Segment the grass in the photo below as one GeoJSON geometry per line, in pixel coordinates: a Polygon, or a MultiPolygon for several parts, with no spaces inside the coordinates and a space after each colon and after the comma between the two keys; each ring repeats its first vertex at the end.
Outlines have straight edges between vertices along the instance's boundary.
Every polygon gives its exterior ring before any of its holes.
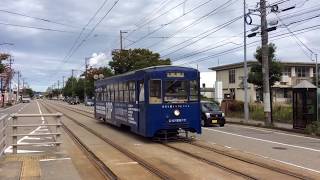
{"type": "MultiPolygon", "coordinates": [[[[274,104],[273,107],[273,118],[274,122],[288,123],[292,123],[293,122],[292,117],[292,106],[290,105],[278,104],[274,104]]],[[[250,103],[249,108],[250,119],[254,120],[263,121],[264,119],[264,109],[263,104],[251,104],[250,103]]],[[[232,117],[243,118],[244,116],[244,114],[242,110],[241,111],[237,111],[229,112],[227,114],[228,117],[232,117]]]]}

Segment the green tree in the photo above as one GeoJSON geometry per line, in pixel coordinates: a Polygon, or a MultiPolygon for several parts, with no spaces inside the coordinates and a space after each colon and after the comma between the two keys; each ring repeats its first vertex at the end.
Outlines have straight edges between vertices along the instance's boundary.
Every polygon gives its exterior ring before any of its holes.
{"type": "MultiPolygon", "coordinates": [[[[254,55],[255,58],[258,62],[252,66],[248,76],[248,82],[253,84],[257,86],[259,90],[260,96],[262,98],[263,83],[262,66],[262,51],[261,47],[258,47],[255,54],[254,55]]],[[[269,63],[269,79],[270,87],[271,87],[276,83],[274,82],[280,81],[282,73],[282,67],[281,63],[276,59],[275,51],[276,53],[276,48],[275,44],[271,43],[267,46],[269,46],[269,53],[268,57],[269,63]]]]}
{"type": "Polygon", "coordinates": [[[118,51],[113,52],[112,55],[112,61],[108,62],[111,68],[114,72],[116,74],[120,74],[135,70],[136,70],[152,66],[163,65],[171,65],[171,63],[170,59],[161,59],[159,53],[155,53],[147,49],[142,49],[138,48],[140,49],[133,49],[118,51]]]}
{"type": "Polygon", "coordinates": [[[30,88],[26,88],[24,91],[25,95],[30,96],[28,97],[33,97],[34,95],[34,91],[30,88]]]}
{"type": "Polygon", "coordinates": [[[63,90],[63,95],[66,97],[71,97],[76,95],[75,92],[76,87],[77,83],[77,79],[74,77],[69,77],[67,81],[66,82],[65,86],[63,90]]]}

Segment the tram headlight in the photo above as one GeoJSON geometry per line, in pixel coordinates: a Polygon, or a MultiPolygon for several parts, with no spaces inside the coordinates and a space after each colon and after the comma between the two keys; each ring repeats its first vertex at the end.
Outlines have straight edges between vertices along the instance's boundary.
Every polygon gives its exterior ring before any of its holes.
{"type": "Polygon", "coordinates": [[[180,115],[180,111],[177,109],[175,110],[173,111],[175,112],[173,112],[175,116],[179,116],[180,115]]]}

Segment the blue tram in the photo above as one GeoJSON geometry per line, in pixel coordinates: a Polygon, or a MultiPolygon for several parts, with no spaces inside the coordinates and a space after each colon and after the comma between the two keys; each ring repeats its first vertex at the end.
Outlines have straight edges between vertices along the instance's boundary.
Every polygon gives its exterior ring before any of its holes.
{"type": "Polygon", "coordinates": [[[179,129],[188,132],[192,132],[201,133],[200,114],[200,101],[199,82],[200,76],[198,70],[191,68],[172,66],[155,66],[100,80],[95,82],[95,105],[94,110],[95,114],[95,118],[102,120],[119,127],[124,126],[129,127],[131,131],[146,137],[154,137],[160,134],[177,133],[179,129]]]}

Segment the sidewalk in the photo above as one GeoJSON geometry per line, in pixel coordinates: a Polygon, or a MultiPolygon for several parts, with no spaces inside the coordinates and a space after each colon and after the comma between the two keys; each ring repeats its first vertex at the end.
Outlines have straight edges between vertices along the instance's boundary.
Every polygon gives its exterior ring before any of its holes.
{"type": "MultiPolygon", "coordinates": [[[[260,121],[248,119],[250,120],[246,121],[245,120],[241,118],[227,117],[226,116],[226,121],[230,123],[230,122],[233,123],[248,125],[259,126],[264,127],[265,125],[264,121],[260,121]]],[[[277,128],[292,130],[293,130],[293,125],[291,124],[286,123],[282,123],[274,122],[274,127],[277,128]]]]}

